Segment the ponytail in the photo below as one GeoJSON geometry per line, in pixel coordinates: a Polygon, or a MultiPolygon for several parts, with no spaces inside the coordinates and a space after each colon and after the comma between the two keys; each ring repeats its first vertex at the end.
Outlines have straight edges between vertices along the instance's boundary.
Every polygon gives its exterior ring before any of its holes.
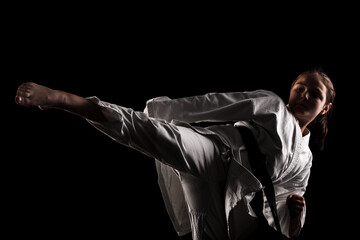
{"type": "MultiPolygon", "coordinates": [[[[311,139],[310,146],[314,146],[320,149],[321,150],[325,149],[324,148],[325,139],[328,133],[328,122],[330,117],[332,113],[333,107],[332,107],[324,114],[319,114],[308,126],[311,133],[311,139]]],[[[330,79],[327,75],[323,70],[322,68],[316,68],[314,69],[308,71],[308,72],[317,74],[319,75],[322,82],[323,82],[327,89],[326,100],[326,104],[333,104],[336,95],[333,84],[330,79]]]]}
{"type": "Polygon", "coordinates": [[[324,145],[325,139],[328,133],[328,120],[330,116],[327,112],[326,114],[322,115],[318,115],[309,125],[308,127],[311,133],[311,137],[310,146],[312,147],[316,147],[322,150],[324,149],[324,145]]]}

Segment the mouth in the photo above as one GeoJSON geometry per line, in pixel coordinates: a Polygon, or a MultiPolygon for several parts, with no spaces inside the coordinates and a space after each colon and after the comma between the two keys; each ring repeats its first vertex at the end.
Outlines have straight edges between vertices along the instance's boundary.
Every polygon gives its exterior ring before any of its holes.
{"type": "Polygon", "coordinates": [[[298,106],[302,108],[306,108],[306,104],[305,104],[301,102],[300,103],[296,103],[296,106],[298,106]]]}

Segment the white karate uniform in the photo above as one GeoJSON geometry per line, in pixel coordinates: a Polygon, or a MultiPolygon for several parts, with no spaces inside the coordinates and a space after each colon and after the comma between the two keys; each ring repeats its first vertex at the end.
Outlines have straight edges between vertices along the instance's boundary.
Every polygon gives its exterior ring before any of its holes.
{"type": "MultiPolygon", "coordinates": [[[[159,97],[147,101],[145,111],[137,111],[102,101],[95,97],[88,98],[100,105],[107,120],[103,122],[88,121],[95,127],[116,141],[139,151],[150,157],[155,158],[159,184],[166,207],[175,229],[180,236],[192,231],[193,240],[204,239],[204,233],[210,239],[241,239],[249,234],[256,226],[256,215],[249,204],[257,191],[261,191],[263,186],[252,173],[240,134],[235,127],[241,125],[249,128],[253,133],[261,150],[267,157],[268,169],[274,185],[278,215],[283,233],[288,237],[289,221],[290,217],[285,198],[290,194],[304,195],[308,182],[312,160],[312,155],[308,146],[310,133],[303,136],[297,121],[280,97],[272,92],[264,90],[246,92],[216,93],[174,99],[159,97]],[[233,122],[234,124],[216,125],[204,128],[190,125],[201,121],[214,122],[233,122]]],[[[265,204],[263,212],[270,226],[275,227],[270,208],[264,196],[265,204]]],[[[304,223],[306,211],[301,215],[301,227],[304,223]]]]}

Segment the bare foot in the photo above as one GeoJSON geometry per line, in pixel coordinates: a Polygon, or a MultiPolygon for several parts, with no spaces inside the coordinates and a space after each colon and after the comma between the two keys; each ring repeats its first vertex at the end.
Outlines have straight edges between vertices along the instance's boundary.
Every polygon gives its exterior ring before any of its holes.
{"type": "Polygon", "coordinates": [[[43,110],[49,108],[50,108],[51,104],[51,96],[53,93],[55,91],[47,87],[31,82],[26,82],[19,86],[16,93],[15,100],[16,104],[23,106],[30,107],[38,107],[43,110]]]}

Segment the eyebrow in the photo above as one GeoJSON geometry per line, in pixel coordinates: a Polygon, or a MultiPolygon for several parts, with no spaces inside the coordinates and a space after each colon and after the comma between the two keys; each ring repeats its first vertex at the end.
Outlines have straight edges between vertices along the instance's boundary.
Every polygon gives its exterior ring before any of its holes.
{"type": "MultiPolygon", "coordinates": [[[[314,89],[319,90],[321,93],[322,91],[322,89],[320,87],[316,86],[315,85],[314,89]]],[[[301,82],[296,82],[296,84],[301,84],[299,85],[307,86],[305,83],[301,82]]]]}
{"type": "MultiPolygon", "coordinates": [[[[322,89],[319,87],[314,87],[314,89],[318,91],[318,92],[322,94],[322,89]]],[[[303,86],[307,86],[305,83],[301,82],[297,82],[294,84],[299,84],[303,86]]]]}

